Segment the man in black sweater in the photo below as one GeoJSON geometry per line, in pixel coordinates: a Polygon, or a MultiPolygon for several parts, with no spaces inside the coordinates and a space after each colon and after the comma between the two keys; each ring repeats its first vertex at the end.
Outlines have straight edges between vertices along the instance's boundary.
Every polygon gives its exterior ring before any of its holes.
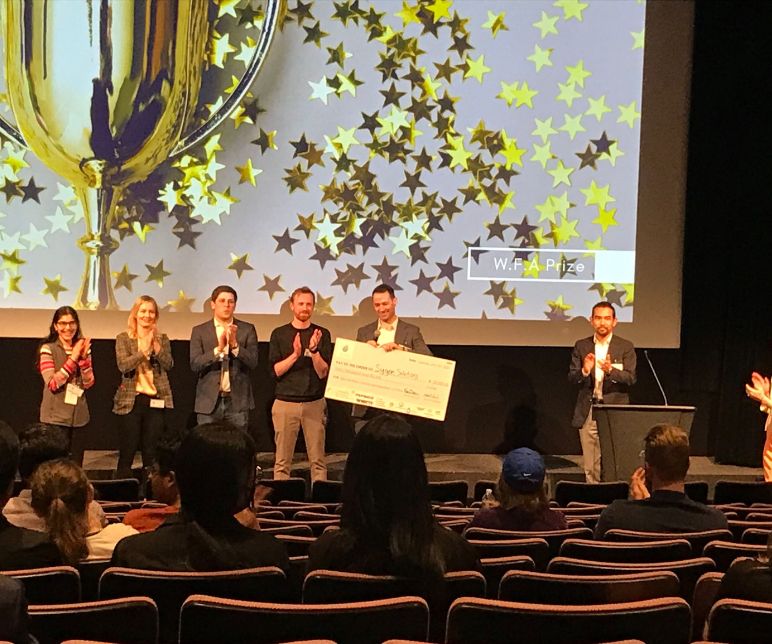
{"type": "Polygon", "coordinates": [[[686,496],[684,484],[689,465],[689,443],[687,434],[679,427],[662,424],[653,427],[645,437],[645,465],[634,472],[631,481],[631,500],[617,500],[610,504],[601,514],[595,529],[595,538],[602,538],[609,529],[622,529],[646,532],[668,532],[679,533],[728,528],[726,516],[718,510],[693,501],[686,496]]]}
{"type": "Polygon", "coordinates": [[[293,314],[292,321],[272,331],[269,348],[269,358],[276,380],[275,399],[272,409],[276,448],[274,472],[274,479],[289,479],[298,432],[302,426],[309,461],[312,482],[327,479],[327,469],[325,456],[325,435],[327,416],[327,407],[324,397],[325,383],[332,354],[331,336],[328,330],[310,322],[315,303],[315,295],[309,287],[299,287],[290,296],[290,308],[293,314]]]}

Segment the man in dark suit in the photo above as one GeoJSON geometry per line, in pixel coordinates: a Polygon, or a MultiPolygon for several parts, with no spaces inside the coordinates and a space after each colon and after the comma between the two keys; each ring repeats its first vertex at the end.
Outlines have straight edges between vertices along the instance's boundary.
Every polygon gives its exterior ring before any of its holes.
{"type": "Polygon", "coordinates": [[[199,424],[224,420],[242,429],[247,430],[249,411],[255,406],[249,372],[256,367],[258,359],[258,347],[256,330],[252,324],[233,318],[237,300],[237,292],[230,286],[222,285],[213,289],[210,305],[213,312],[213,320],[196,326],[192,330],[190,344],[190,367],[198,376],[195,404],[194,408],[199,424]]]}
{"type": "Polygon", "coordinates": [[[399,319],[396,314],[397,299],[393,288],[386,284],[381,284],[374,289],[372,295],[373,306],[378,318],[375,322],[364,326],[358,329],[356,340],[387,351],[397,350],[410,351],[427,355],[432,355],[421,334],[419,327],[399,319]]]}
{"type": "Polygon", "coordinates": [[[629,404],[629,387],[636,382],[636,354],[632,343],[612,333],[617,321],[613,304],[603,301],[593,306],[590,322],[594,330],[594,335],[577,341],[574,347],[568,377],[570,382],[579,385],[579,389],[571,426],[579,429],[583,456],[583,465],[587,482],[600,482],[601,468],[600,446],[596,423],[592,417],[592,403],[629,404]]]}
{"type": "MultiPolygon", "coordinates": [[[[50,540],[47,534],[11,525],[5,517],[0,514],[0,570],[7,570],[45,567],[62,564],[62,560],[57,547],[50,540]]],[[[0,508],[4,507],[12,493],[14,478],[18,467],[19,449],[18,439],[12,429],[5,423],[0,420],[0,508]]]]}

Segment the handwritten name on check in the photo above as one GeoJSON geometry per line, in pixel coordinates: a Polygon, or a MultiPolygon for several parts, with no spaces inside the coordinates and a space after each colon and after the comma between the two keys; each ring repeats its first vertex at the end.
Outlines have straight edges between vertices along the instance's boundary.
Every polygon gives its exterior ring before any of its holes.
{"type": "Polygon", "coordinates": [[[361,342],[337,338],[326,385],[325,398],[438,420],[444,420],[455,368],[455,361],[403,351],[385,351],[361,342]]]}

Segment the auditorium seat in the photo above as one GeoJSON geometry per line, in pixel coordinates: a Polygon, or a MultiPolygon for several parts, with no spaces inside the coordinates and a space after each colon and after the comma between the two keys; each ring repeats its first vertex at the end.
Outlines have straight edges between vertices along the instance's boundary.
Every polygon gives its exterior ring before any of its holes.
{"type": "Polygon", "coordinates": [[[569,604],[567,605],[617,603],[676,596],[680,593],[680,583],[676,574],[670,571],[664,571],[619,574],[615,575],[591,576],[532,572],[528,571],[512,571],[505,574],[501,581],[498,596],[499,600],[546,604],[569,604]]]}
{"type": "Polygon", "coordinates": [[[550,562],[547,572],[559,574],[588,575],[605,575],[638,572],[670,570],[678,576],[680,583],[680,596],[690,601],[692,599],[695,585],[702,574],[715,571],[715,563],[707,557],[699,557],[677,561],[671,561],[656,563],[621,563],[576,559],[565,557],[557,557],[550,562]]]}
{"type": "Polygon", "coordinates": [[[451,481],[430,481],[429,486],[430,498],[433,503],[445,503],[453,501],[457,501],[466,506],[468,499],[468,483],[464,480],[453,480],[451,481]]]}
{"type": "Polygon", "coordinates": [[[439,518],[438,519],[439,524],[446,528],[451,530],[459,534],[463,534],[470,521],[471,520],[459,519],[447,519],[443,520],[439,518]]]}
{"type": "Polygon", "coordinates": [[[633,639],[660,644],[688,644],[691,622],[690,608],[685,600],[675,597],[616,604],[590,605],[548,605],[470,598],[456,600],[449,611],[446,644],[530,644],[535,641],[548,642],[570,642],[574,644],[587,644],[633,639]]]}
{"type": "Polygon", "coordinates": [[[498,590],[501,580],[505,574],[511,571],[535,571],[535,565],[533,561],[529,556],[518,556],[492,557],[480,559],[482,569],[486,582],[486,595],[490,598],[496,598],[498,594],[498,590]]]}
{"type": "Polygon", "coordinates": [[[544,570],[549,560],[549,547],[547,541],[542,538],[528,538],[518,539],[482,540],[467,539],[475,549],[479,558],[486,558],[524,555],[530,557],[533,561],[537,570],[544,570]]]}
{"type": "Polygon", "coordinates": [[[715,603],[708,616],[707,636],[709,640],[720,642],[730,642],[734,644],[763,644],[772,642],[772,604],[738,599],[721,599],[715,603]]]}
{"type": "Polygon", "coordinates": [[[99,583],[99,599],[109,599],[141,595],[150,596],[158,606],[161,641],[176,641],[180,606],[189,595],[199,592],[205,592],[224,597],[259,599],[278,601],[286,599],[289,591],[286,577],[283,571],[276,567],[263,567],[239,570],[208,572],[176,572],[145,570],[117,567],[111,567],[104,572],[99,583]]]}
{"type": "Polygon", "coordinates": [[[295,477],[290,477],[292,478],[279,480],[275,479],[264,479],[260,481],[259,485],[273,489],[269,496],[269,500],[275,505],[284,500],[298,501],[302,502],[306,500],[306,483],[303,478],[295,477]]]}
{"type": "Polygon", "coordinates": [[[721,480],[716,482],[714,490],[714,503],[717,505],[731,503],[743,503],[747,505],[755,503],[772,504],[772,483],[758,482],[751,482],[729,481],[721,480]]]}
{"type": "Polygon", "coordinates": [[[34,636],[40,644],[58,644],[65,640],[82,640],[123,644],[152,644],[158,641],[159,625],[158,611],[154,602],[148,597],[137,596],[111,600],[68,604],[30,605],[28,609],[30,634],[34,636]]]}
{"type": "Polygon", "coordinates": [[[721,572],[725,572],[736,558],[741,557],[749,557],[754,558],[766,553],[766,545],[747,544],[715,540],[707,543],[703,551],[703,556],[709,557],[715,562],[717,571],[721,572]]]}
{"type": "Polygon", "coordinates": [[[572,539],[564,540],[560,550],[560,556],[574,558],[613,562],[648,563],[688,559],[692,557],[692,547],[685,539],[659,540],[635,542],[623,542],[595,541],[587,539],[572,539]]]}
{"type": "Polygon", "coordinates": [[[772,521],[761,521],[739,520],[728,520],[729,528],[733,536],[733,540],[740,541],[745,530],[749,529],[764,530],[768,532],[772,531],[772,521]]]}
{"type": "Polygon", "coordinates": [[[538,538],[543,539],[548,543],[549,559],[559,554],[562,543],[567,539],[591,539],[593,535],[592,531],[586,527],[573,527],[562,530],[540,531],[517,531],[499,530],[475,527],[470,527],[463,534],[469,540],[486,540],[509,539],[538,538]]]}
{"type": "Polygon", "coordinates": [[[280,510],[274,509],[266,509],[263,507],[259,507],[255,514],[255,515],[258,520],[263,519],[277,519],[282,520],[286,518],[284,513],[280,510]]]}
{"type": "Polygon", "coordinates": [[[266,525],[258,519],[261,531],[267,533],[276,535],[280,534],[285,535],[303,536],[310,537],[315,536],[310,526],[305,523],[299,522],[287,525],[285,521],[278,525],[266,525]]]}
{"type": "Polygon", "coordinates": [[[80,577],[77,569],[71,566],[62,565],[38,568],[0,571],[1,574],[18,579],[24,584],[26,597],[29,604],[60,604],[81,602],[81,586],[80,577]]]}
{"type": "Polygon", "coordinates": [[[335,526],[340,524],[340,516],[331,515],[328,519],[322,520],[307,521],[280,519],[260,519],[259,523],[262,529],[277,528],[289,528],[295,526],[308,526],[314,535],[318,536],[329,526],[335,526]]]}
{"type": "Polygon", "coordinates": [[[733,537],[731,531],[723,529],[682,533],[664,532],[647,532],[631,530],[611,529],[604,535],[603,540],[610,541],[641,541],[681,539],[686,539],[691,545],[693,554],[698,555],[703,551],[705,545],[709,542],[715,540],[733,541],[733,537]]]}
{"type": "Polygon", "coordinates": [[[340,502],[342,497],[342,481],[321,480],[313,482],[311,493],[311,501],[315,503],[333,503],[340,502]]]}
{"type": "Polygon", "coordinates": [[[429,608],[425,600],[415,596],[360,602],[328,604],[285,604],[232,600],[203,595],[193,595],[187,599],[182,608],[180,620],[180,644],[244,644],[244,633],[248,633],[249,644],[263,644],[323,638],[332,640],[338,644],[379,644],[388,639],[426,640],[428,636],[429,608]]]}
{"type": "Polygon", "coordinates": [[[629,494],[629,485],[626,481],[595,483],[591,483],[568,481],[559,481],[555,487],[554,497],[560,507],[566,507],[570,501],[598,504],[607,504],[618,499],[627,499],[629,494]]]}
{"type": "Polygon", "coordinates": [[[473,487],[473,493],[472,500],[477,502],[481,501],[487,489],[490,489],[495,492],[497,485],[497,480],[478,480],[473,487]]]}
{"type": "Polygon", "coordinates": [[[709,489],[709,485],[707,481],[687,481],[684,486],[684,490],[688,498],[694,501],[704,504],[708,504],[709,489]]]}
{"type": "Polygon", "coordinates": [[[123,502],[135,502],[139,500],[140,496],[140,484],[138,479],[134,478],[125,478],[121,479],[97,480],[89,480],[94,488],[95,498],[100,501],[123,502]]]}
{"type": "Polygon", "coordinates": [[[80,576],[81,596],[81,601],[94,601],[98,599],[98,590],[99,580],[103,572],[110,566],[111,561],[108,557],[107,559],[96,559],[81,561],[76,566],[80,576]]]}
{"type": "Polygon", "coordinates": [[[307,555],[310,547],[316,540],[317,538],[313,536],[303,536],[291,534],[283,534],[279,533],[274,536],[285,545],[289,556],[300,556],[307,555]]]}
{"type": "Polygon", "coordinates": [[[766,545],[768,541],[770,532],[770,529],[754,528],[748,528],[743,533],[741,537],[741,543],[749,544],[766,545]]]}
{"type": "Polygon", "coordinates": [[[339,505],[337,502],[330,504],[290,501],[285,500],[272,507],[272,509],[281,511],[287,519],[292,519],[297,512],[306,511],[321,513],[334,514],[334,508],[339,505]]]}
{"type": "Polygon", "coordinates": [[[710,572],[702,575],[697,581],[691,603],[693,619],[693,624],[692,635],[694,638],[701,637],[710,611],[715,602],[718,590],[724,575],[724,572],[710,572]]]}

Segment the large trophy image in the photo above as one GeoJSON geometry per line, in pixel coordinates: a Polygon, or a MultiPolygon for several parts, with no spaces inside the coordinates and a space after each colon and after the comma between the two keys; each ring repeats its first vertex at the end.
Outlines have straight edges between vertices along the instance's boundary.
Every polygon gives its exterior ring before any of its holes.
{"type": "Polygon", "coordinates": [[[5,75],[9,100],[18,130],[0,119],[0,131],[20,145],[26,145],[48,167],[71,182],[82,205],[87,232],[77,243],[85,254],[85,267],[75,306],[84,309],[116,309],[108,259],[119,243],[111,234],[120,201],[128,185],[144,179],[165,160],[200,143],[226,118],[248,91],[265,58],[277,28],[283,0],[265,0],[263,24],[255,51],[237,88],[209,119],[191,132],[205,65],[209,17],[209,0],[3,0],[5,75]]]}

